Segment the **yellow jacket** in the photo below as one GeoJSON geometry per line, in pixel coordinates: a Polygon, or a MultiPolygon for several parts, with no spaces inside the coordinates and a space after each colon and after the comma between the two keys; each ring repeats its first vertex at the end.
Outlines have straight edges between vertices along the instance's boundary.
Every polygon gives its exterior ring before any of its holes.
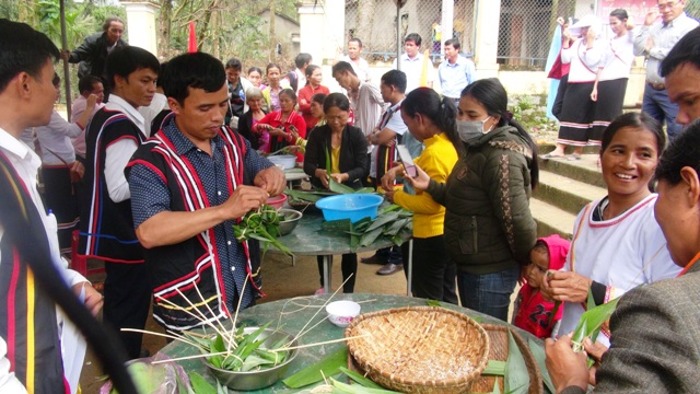
{"type": "MultiPolygon", "coordinates": [[[[420,192],[415,195],[408,194],[402,190],[396,190],[394,197],[394,202],[405,209],[413,211],[413,236],[417,238],[427,238],[442,235],[444,230],[445,207],[435,202],[428,193],[420,192]]],[[[444,183],[458,160],[458,155],[454,146],[443,132],[423,141],[425,148],[421,154],[416,158],[415,163],[428,174],[430,178],[440,183],[444,183]]]]}

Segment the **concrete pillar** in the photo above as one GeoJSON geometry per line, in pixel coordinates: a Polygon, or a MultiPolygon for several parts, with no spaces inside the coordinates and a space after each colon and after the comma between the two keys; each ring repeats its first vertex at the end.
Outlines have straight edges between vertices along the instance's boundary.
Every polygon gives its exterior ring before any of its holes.
{"type": "MultiPolygon", "coordinates": [[[[454,24],[454,0],[442,0],[442,12],[441,27],[442,31],[441,40],[441,45],[440,52],[443,57],[444,55],[444,42],[449,39],[453,38],[454,24]]],[[[465,46],[463,43],[462,45],[463,49],[465,46]]]]}
{"type": "Polygon", "coordinates": [[[477,7],[476,11],[475,48],[475,59],[479,78],[497,77],[499,66],[497,61],[500,15],[501,5],[501,0],[476,0],[477,7]]]}
{"type": "Polygon", "coordinates": [[[121,2],[124,6],[127,14],[126,29],[128,33],[128,41],[129,45],[140,47],[147,50],[157,56],[156,24],[155,17],[156,11],[160,8],[157,3],[150,1],[144,1],[122,0],[121,2]]]}
{"type": "Polygon", "coordinates": [[[325,30],[323,36],[324,43],[323,56],[324,65],[335,61],[343,51],[345,47],[347,39],[345,35],[345,0],[327,0],[324,2],[325,8],[325,30]]]}
{"type": "Polygon", "coordinates": [[[314,1],[305,0],[300,2],[302,4],[298,7],[300,31],[300,51],[311,54],[314,64],[321,64],[323,57],[323,51],[325,24],[324,6],[319,2],[314,8],[314,1]]]}

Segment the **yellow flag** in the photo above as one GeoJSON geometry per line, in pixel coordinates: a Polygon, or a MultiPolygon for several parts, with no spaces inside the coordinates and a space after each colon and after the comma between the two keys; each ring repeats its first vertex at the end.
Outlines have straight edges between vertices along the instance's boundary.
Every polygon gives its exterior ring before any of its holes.
{"type": "Polygon", "coordinates": [[[419,86],[423,87],[427,87],[429,82],[428,78],[430,69],[428,68],[432,66],[430,58],[430,49],[425,49],[423,59],[422,69],[420,77],[420,82],[419,86]]]}

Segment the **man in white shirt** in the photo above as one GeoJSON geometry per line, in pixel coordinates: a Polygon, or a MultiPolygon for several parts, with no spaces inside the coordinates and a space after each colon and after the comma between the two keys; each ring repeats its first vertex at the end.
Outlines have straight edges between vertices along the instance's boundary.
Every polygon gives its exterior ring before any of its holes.
{"type": "MultiPolygon", "coordinates": [[[[405,97],[406,81],[406,75],[400,70],[390,70],[381,77],[380,91],[383,99],[389,105],[377,126],[368,137],[368,141],[373,145],[373,151],[371,155],[370,170],[370,179],[378,189],[381,185],[381,177],[396,164],[397,158],[396,145],[402,142],[403,137],[407,134],[408,129],[401,116],[401,104],[405,97]]],[[[379,249],[373,256],[362,258],[362,262],[368,264],[384,264],[377,272],[378,275],[390,275],[399,271],[403,268],[401,250],[396,247],[379,249]]]]}
{"type": "MultiPolygon", "coordinates": [[[[332,71],[333,76],[342,88],[346,90],[349,97],[354,118],[354,126],[359,127],[367,137],[372,132],[380,120],[384,101],[378,88],[372,84],[363,82],[355,72],[351,64],[344,61],[340,61],[333,66],[332,71]]],[[[371,146],[367,148],[371,151],[371,146]]]]}
{"type": "MultiPolygon", "coordinates": [[[[91,95],[95,95],[95,105],[88,119],[91,119],[94,114],[104,106],[104,88],[101,78],[91,75],[87,75],[79,80],[78,87],[80,94],[73,102],[71,108],[71,120],[75,121],[81,116],[88,106],[88,99],[91,95]]],[[[85,142],[85,129],[88,123],[84,123],[82,132],[76,137],[70,139],[72,143],[75,151],[75,155],[82,160],[85,156],[86,149],[85,142]]]]}
{"type": "Polygon", "coordinates": [[[639,56],[644,55],[647,59],[646,74],[646,82],[643,95],[642,110],[653,117],[663,125],[665,121],[669,139],[673,139],[681,130],[681,126],[675,121],[678,111],[678,105],[670,101],[664,80],[659,74],[659,65],[676,43],[687,33],[698,26],[698,21],[688,17],[684,11],[686,0],[658,0],[657,9],[653,9],[645,16],[644,25],[634,34],[634,55],[639,56]]]}
{"type": "Polygon", "coordinates": [[[429,58],[426,58],[419,52],[422,40],[421,36],[416,33],[409,33],[404,40],[404,47],[405,53],[400,58],[400,64],[397,64],[396,58],[392,65],[392,69],[397,69],[402,71],[406,74],[407,82],[406,95],[418,87],[432,87],[435,70],[429,58]]]}
{"type": "Polygon", "coordinates": [[[354,37],[349,40],[347,50],[347,55],[340,59],[351,64],[357,76],[364,82],[369,82],[371,78],[368,61],[361,57],[363,47],[362,42],[359,38],[354,37]]]}
{"type": "Polygon", "coordinates": [[[453,38],[448,40],[444,44],[445,59],[440,65],[438,69],[438,78],[441,90],[443,96],[453,99],[457,105],[462,91],[465,87],[476,79],[476,72],[474,62],[459,54],[461,46],[457,39],[453,38]]]}
{"type": "Polygon", "coordinates": [[[40,157],[18,139],[24,129],[45,125],[49,122],[57,94],[52,82],[54,71],[53,62],[59,57],[59,51],[45,35],[35,31],[25,24],[0,19],[0,108],[0,186],[3,197],[0,207],[0,298],[14,302],[0,302],[0,393],[47,393],[64,392],[66,369],[61,361],[62,353],[71,354],[74,349],[61,349],[59,339],[60,333],[57,324],[56,300],[49,298],[44,287],[47,274],[57,270],[61,278],[52,278],[69,286],[76,295],[84,294],[84,304],[95,314],[102,308],[102,297],[80,274],[67,268],[59,256],[56,223],[54,216],[46,213],[36,186],[40,157]],[[21,227],[17,227],[14,219],[21,215],[21,227]]]}
{"type": "MultiPolygon", "coordinates": [[[[148,271],[144,264],[143,250],[134,232],[129,189],[124,170],[131,157],[144,140],[148,138],[144,118],[136,108],[150,104],[156,91],[156,82],[160,66],[157,58],[146,50],[136,47],[115,48],[107,58],[107,83],[114,87],[106,105],[94,115],[87,132],[87,146],[85,184],[81,197],[80,243],[78,252],[86,257],[105,261],[106,280],[104,286],[105,301],[104,320],[117,328],[144,328],[149,308],[151,291],[148,271]]],[[[141,334],[129,333],[119,333],[130,358],[140,357],[141,334]]]]}

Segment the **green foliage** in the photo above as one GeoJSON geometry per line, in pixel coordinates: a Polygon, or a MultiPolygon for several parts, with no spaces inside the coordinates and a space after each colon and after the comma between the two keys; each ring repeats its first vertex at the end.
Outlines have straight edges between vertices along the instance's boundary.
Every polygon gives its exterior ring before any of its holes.
{"type": "Polygon", "coordinates": [[[530,133],[535,141],[544,137],[547,133],[558,129],[557,123],[546,116],[546,95],[515,95],[511,97],[511,103],[509,103],[509,109],[513,114],[514,119],[520,123],[526,131],[530,133]]]}

